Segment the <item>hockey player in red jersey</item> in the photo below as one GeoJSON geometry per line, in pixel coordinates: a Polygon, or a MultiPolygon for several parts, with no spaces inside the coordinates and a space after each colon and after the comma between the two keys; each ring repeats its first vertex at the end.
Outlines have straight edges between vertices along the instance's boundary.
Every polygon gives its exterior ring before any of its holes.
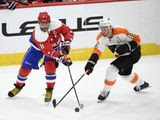
{"type": "Polygon", "coordinates": [[[38,65],[39,61],[43,58],[45,67],[46,77],[45,75],[47,85],[45,97],[45,102],[50,102],[52,98],[52,91],[54,87],[56,78],[56,69],[58,66],[60,61],[61,62],[66,66],[70,66],[72,63],[71,59],[66,56],[69,54],[70,48],[70,44],[72,41],[74,34],[72,30],[66,25],[64,24],[60,21],[54,18],[51,19],[49,14],[46,12],[40,12],[38,18],[38,24],[34,29],[29,40],[31,44],[23,59],[22,64],[20,68],[16,83],[15,82],[15,87],[13,90],[9,91],[8,95],[9,97],[13,97],[18,94],[25,85],[25,81],[27,80],[27,77],[30,73],[32,69],[39,69],[38,65]],[[63,36],[64,40],[63,41],[61,36],[63,36]]]}
{"type": "Polygon", "coordinates": [[[94,48],[93,52],[90,57],[85,67],[85,71],[86,71],[88,75],[92,72],[101,54],[105,49],[107,46],[111,51],[111,52],[115,54],[116,58],[110,65],[107,69],[106,71],[104,83],[104,88],[98,97],[98,101],[102,101],[106,99],[108,96],[112,88],[116,81],[116,78],[118,74],[122,77],[121,78],[130,82],[133,84],[135,84],[134,91],[140,91],[144,89],[149,87],[149,84],[146,82],[141,78],[140,78],[138,74],[134,72],[132,72],[133,65],[138,62],[141,56],[140,45],[140,40],[141,42],[139,35],[133,34],[129,32],[126,28],[114,26],[110,23],[110,20],[106,18],[99,22],[99,27],[101,31],[98,35],[97,38],[97,43],[94,48]]]}

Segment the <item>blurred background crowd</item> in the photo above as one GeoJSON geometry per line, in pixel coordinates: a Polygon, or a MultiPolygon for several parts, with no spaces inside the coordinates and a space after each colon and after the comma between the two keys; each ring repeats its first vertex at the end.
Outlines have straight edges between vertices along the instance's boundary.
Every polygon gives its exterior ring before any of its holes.
{"type": "Polygon", "coordinates": [[[57,2],[72,2],[76,1],[74,2],[79,1],[94,1],[92,0],[0,0],[0,8],[4,8],[5,7],[9,9],[9,10],[13,10],[19,5],[25,5],[40,4],[44,3],[57,2]]]}

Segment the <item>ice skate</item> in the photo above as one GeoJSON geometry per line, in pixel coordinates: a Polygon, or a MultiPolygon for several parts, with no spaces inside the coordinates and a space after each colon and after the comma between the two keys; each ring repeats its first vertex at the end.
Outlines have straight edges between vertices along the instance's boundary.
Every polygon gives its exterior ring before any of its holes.
{"type": "Polygon", "coordinates": [[[18,85],[14,84],[15,88],[12,90],[8,92],[8,96],[11,97],[13,97],[17,95],[22,89],[25,85],[24,83],[22,87],[16,86],[18,85]]]}
{"type": "Polygon", "coordinates": [[[98,101],[96,102],[101,103],[102,102],[108,97],[110,92],[102,91],[98,97],[98,101]]]}
{"type": "Polygon", "coordinates": [[[44,101],[48,103],[49,102],[51,101],[52,97],[52,90],[54,89],[50,88],[46,88],[46,92],[44,101]]]}
{"type": "Polygon", "coordinates": [[[134,87],[134,91],[136,91],[137,92],[150,87],[149,83],[148,83],[144,81],[144,84],[140,85],[141,86],[136,86],[134,87]]]}

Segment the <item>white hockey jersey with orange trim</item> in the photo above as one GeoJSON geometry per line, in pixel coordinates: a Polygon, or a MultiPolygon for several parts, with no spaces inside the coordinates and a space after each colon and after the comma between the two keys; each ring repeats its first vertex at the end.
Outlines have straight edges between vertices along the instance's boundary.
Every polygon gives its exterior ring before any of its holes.
{"type": "Polygon", "coordinates": [[[107,46],[112,52],[113,54],[114,52],[114,48],[115,50],[116,46],[122,45],[132,41],[134,41],[138,44],[136,45],[140,45],[140,40],[141,42],[139,35],[136,35],[129,32],[126,28],[120,27],[113,27],[112,32],[113,36],[110,38],[103,36],[102,32],[100,32],[97,36],[96,41],[97,39],[97,44],[95,45],[93,53],[94,53],[98,54],[99,58],[101,54],[106,48],[107,46]]]}

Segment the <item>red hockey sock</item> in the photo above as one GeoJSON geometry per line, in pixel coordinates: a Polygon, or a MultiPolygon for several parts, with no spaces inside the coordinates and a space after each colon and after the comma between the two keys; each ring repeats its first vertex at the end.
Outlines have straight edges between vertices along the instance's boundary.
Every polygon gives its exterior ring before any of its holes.
{"type": "Polygon", "coordinates": [[[47,88],[52,88],[50,89],[54,88],[55,82],[51,83],[45,83],[47,84],[47,88]]]}
{"type": "Polygon", "coordinates": [[[26,83],[23,83],[16,81],[16,86],[21,87],[26,83]]]}
{"type": "Polygon", "coordinates": [[[31,69],[26,69],[28,68],[21,67],[19,71],[19,75],[21,75],[23,77],[27,77],[31,71],[31,69]]]}
{"type": "Polygon", "coordinates": [[[16,84],[18,87],[22,87],[25,83],[25,80],[27,80],[27,77],[31,71],[31,69],[26,69],[28,68],[21,67],[19,71],[19,75],[17,77],[18,81],[17,79],[16,84]]]}

